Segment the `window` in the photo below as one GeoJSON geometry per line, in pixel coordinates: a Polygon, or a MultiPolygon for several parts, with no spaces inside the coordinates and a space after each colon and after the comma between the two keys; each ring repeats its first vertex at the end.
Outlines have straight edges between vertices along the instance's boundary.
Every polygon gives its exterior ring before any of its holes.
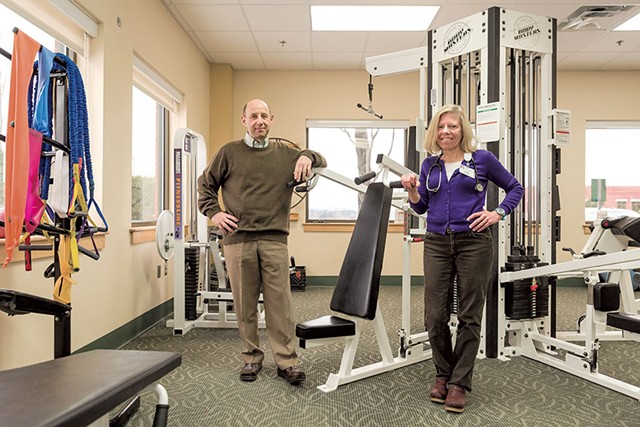
{"type": "Polygon", "coordinates": [[[636,159],[640,153],[640,122],[615,122],[588,122],[585,137],[585,208],[629,208],[634,211],[640,212],[640,207],[637,202],[640,197],[640,174],[636,173],[636,159]]]}
{"type": "Polygon", "coordinates": [[[132,195],[131,218],[134,225],[144,225],[154,223],[165,206],[165,198],[166,154],[168,143],[168,133],[169,111],[141,90],[134,86],[132,96],[132,195]]]}
{"type": "MultiPolygon", "coordinates": [[[[51,51],[68,53],[67,49],[54,38],[0,3],[0,47],[9,54],[12,54],[14,34],[12,30],[15,26],[20,29],[51,51]]],[[[0,207],[4,207],[5,203],[5,176],[6,164],[5,160],[6,144],[3,138],[6,134],[11,71],[11,61],[4,55],[0,55],[0,134],[4,136],[0,138],[0,207]]]]}
{"type": "MultiPolygon", "coordinates": [[[[351,180],[368,172],[377,170],[376,157],[382,153],[401,164],[405,164],[405,149],[409,123],[402,121],[330,121],[308,120],[307,125],[307,148],[320,152],[327,160],[328,169],[351,180]]],[[[348,222],[355,221],[364,195],[347,187],[321,177],[312,191],[308,193],[307,208],[307,222],[348,222]]],[[[390,218],[396,218],[396,209],[392,208],[390,218]]],[[[389,175],[390,180],[400,179],[394,175],[389,175]]]]}

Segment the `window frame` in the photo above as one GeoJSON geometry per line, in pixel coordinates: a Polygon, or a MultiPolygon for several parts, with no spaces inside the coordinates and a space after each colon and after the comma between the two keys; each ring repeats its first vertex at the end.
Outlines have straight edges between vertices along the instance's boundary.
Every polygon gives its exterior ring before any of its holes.
{"type": "MultiPolygon", "coordinates": [[[[169,201],[169,187],[168,182],[170,141],[170,126],[171,112],[154,97],[149,95],[145,90],[134,83],[132,87],[132,93],[134,88],[138,90],[155,102],[156,112],[156,152],[157,158],[156,169],[157,171],[156,182],[159,186],[158,193],[159,198],[158,205],[154,208],[158,209],[158,215],[167,208],[169,201]]],[[[132,228],[155,226],[157,219],[148,219],[134,220],[132,217],[130,220],[132,228]]],[[[133,185],[133,173],[131,185],[133,185]]],[[[134,113],[132,110],[132,120],[134,113]]]]}
{"type": "MultiPolygon", "coordinates": [[[[394,160],[401,164],[406,164],[407,158],[407,147],[410,135],[409,129],[412,126],[408,120],[381,120],[377,121],[369,120],[314,120],[308,119],[305,126],[306,134],[306,146],[310,149],[317,151],[324,155],[323,146],[315,146],[311,139],[310,130],[320,128],[341,129],[339,128],[354,129],[367,129],[367,132],[372,129],[393,129],[401,131],[402,137],[402,141],[397,142],[402,146],[401,150],[403,158],[401,159],[394,158],[394,160]]],[[[342,224],[351,226],[355,223],[361,201],[362,195],[351,189],[360,200],[357,205],[356,211],[353,218],[319,218],[311,217],[312,200],[314,196],[318,191],[317,185],[325,178],[320,177],[318,183],[314,189],[308,193],[305,205],[305,224],[328,224],[336,226],[342,224]]],[[[392,206],[392,210],[389,221],[391,223],[403,221],[396,212],[396,208],[392,206]]],[[[375,159],[379,153],[370,153],[370,171],[376,171],[375,159]]],[[[339,174],[344,175],[340,170],[331,164],[331,160],[329,159],[327,168],[339,174]]],[[[341,185],[333,182],[330,185],[341,185]]]]}

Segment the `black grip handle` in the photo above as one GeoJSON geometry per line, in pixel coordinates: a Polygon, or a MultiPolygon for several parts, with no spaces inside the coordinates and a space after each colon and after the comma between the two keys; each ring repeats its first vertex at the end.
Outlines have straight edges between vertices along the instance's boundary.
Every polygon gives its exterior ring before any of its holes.
{"type": "Polygon", "coordinates": [[[302,184],[305,181],[301,181],[293,180],[286,183],[287,188],[291,188],[302,184]]]}
{"type": "Polygon", "coordinates": [[[376,172],[372,171],[371,171],[355,178],[354,181],[356,185],[359,185],[376,177],[376,172]]]}
{"type": "Polygon", "coordinates": [[[157,404],[153,423],[153,427],[167,427],[169,404],[157,404]]]}
{"type": "Polygon", "coordinates": [[[388,185],[389,185],[390,188],[403,188],[402,181],[390,181],[388,185]]]}
{"type": "Polygon", "coordinates": [[[78,251],[83,254],[95,260],[98,260],[100,257],[99,253],[95,253],[79,245],[78,246],[78,251]]]}

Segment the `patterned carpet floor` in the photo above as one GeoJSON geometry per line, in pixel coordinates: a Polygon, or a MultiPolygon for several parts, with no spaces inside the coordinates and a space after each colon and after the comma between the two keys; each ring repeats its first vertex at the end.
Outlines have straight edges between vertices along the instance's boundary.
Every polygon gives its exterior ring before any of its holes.
{"type": "MultiPolygon", "coordinates": [[[[315,388],[325,383],[329,374],[338,372],[343,348],[336,344],[298,351],[308,379],[302,386],[293,387],[277,376],[265,333],[261,332],[262,346],[266,353],[265,363],[257,381],[250,383],[239,382],[238,371],[241,365],[240,344],[236,329],[193,329],[183,336],[175,336],[163,322],[150,329],[127,345],[125,349],[172,351],[182,353],[182,365],[162,379],[170,398],[169,426],[313,426],[501,426],[640,426],[640,401],[579,378],[544,364],[519,356],[506,361],[495,359],[477,359],[472,389],[463,415],[444,412],[443,406],[429,402],[428,393],[435,374],[434,364],[429,360],[342,386],[332,392],[324,393],[315,388]]],[[[640,387],[640,343],[616,341],[602,342],[599,368],[601,373],[640,387]]],[[[300,322],[328,314],[332,288],[308,287],[306,291],[293,293],[294,317],[300,322]]],[[[584,312],[585,290],[581,288],[559,288],[558,293],[558,330],[574,330],[579,316],[584,312]]],[[[398,343],[397,330],[400,325],[401,287],[382,287],[379,299],[392,348],[398,343]]],[[[360,366],[380,361],[373,327],[365,327],[355,363],[360,366]]],[[[141,395],[141,407],[127,425],[132,427],[151,426],[156,398],[150,391],[141,395]]],[[[422,288],[413,287],[411,299],[412,334],[422,331],[422,288]]]]}

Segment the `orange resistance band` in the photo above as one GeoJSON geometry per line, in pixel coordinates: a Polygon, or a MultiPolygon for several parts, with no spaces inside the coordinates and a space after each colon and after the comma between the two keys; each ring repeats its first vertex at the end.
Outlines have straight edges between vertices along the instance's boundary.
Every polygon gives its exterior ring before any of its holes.
{"type": "Polygon", "coordinates": [[[29,157],[29,139],[28,116],[28,87],[33,68],[33,63],[40,47],[39,44],[21,31],[16,31],[14,35],[14,42],[12,56],[11,76],[8,113],[8,123],[6,141],[6,171],[5,194],[6,202],[5,223],[6,245],[7,258],[4,262],[5,268],[11,259],[12,253],[19,243],[25,215],[25,209],[28,187],[29,157]]]}

